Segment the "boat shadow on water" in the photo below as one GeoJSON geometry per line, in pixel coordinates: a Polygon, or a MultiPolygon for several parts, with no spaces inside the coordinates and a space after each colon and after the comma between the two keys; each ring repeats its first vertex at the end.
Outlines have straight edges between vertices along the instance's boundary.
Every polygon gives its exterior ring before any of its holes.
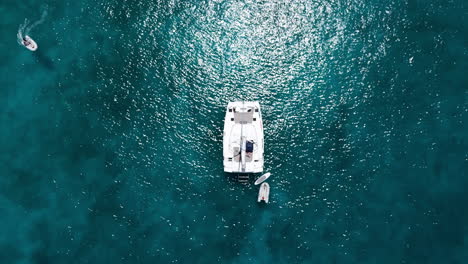
{"type": "Polygon", "coordinates": [[[41,50],[40,48],[33,53],[34,55],[34,56],[40,64],[49,70],[53,70],[55,67],[55,66],[52,60],[44,54],[41,50]]]}
{"type": "Polygon", "coordinates": [[[240,173],[228,173],[224,172],[225,176],[230,183],[237,184],[241,186],[245,186],[254,185],[255,179],[257,179],[260,174],[256,174],[248,173],[250,174],[240,173]]]}

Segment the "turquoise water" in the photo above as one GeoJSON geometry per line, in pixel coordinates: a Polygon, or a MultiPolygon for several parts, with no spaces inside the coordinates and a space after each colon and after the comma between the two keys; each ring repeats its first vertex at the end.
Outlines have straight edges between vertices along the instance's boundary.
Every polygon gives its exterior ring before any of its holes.
{"type": "Polygon", "coordinates": [[[8,263],[468,263],[467,160],[468,14],[466,1],[310,1],[300,0],[230,1],[32,1],[2,1],[0,36],[0,261],[8,263]],[[258,100],[262,104],[265,132],[265,167],[272,174],[270,204],[266,206],[256,203],[257,188],[253,185],[243,186],[229,179],[222,167],[222,132],[225,107],[231,100],[258,100]],[[44,22],[31,29],[30,35],[40,47],[34,54],[17,44],[16,35],[25,18],[36,22],[44,10],[48,10],[44,22]]]}

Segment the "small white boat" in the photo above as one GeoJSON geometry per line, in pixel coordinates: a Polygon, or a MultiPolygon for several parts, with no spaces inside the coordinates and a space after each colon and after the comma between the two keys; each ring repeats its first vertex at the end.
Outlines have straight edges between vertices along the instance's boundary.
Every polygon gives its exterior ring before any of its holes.
{"type": "Polygon", "coordinates": [[[28,49],[32,51],[33,51],[37,50],[38,46],[36,42],[30,37],[27,35],[23,37],[22,42],[21,42],[23,46],[24,46],[28,49]]]}
{"type": "Polygon", "coordinates": [[[254,184],[256,185],[260,184],[266,180],[271,176],[271,173],[266,173],[264,174],[256,180],[254,184]]]}
{"type": "Polygon", "coordinates": [[[268,183],[265,182],[261,184],[258,196],[258,202],[265,201],[265,203],[268,203],[269,201],[269,197],[270,187],[268,183]]]}

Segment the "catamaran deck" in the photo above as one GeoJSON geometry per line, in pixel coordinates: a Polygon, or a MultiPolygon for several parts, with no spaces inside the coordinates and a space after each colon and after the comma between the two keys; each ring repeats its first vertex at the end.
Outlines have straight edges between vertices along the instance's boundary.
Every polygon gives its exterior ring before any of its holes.
{"type": "Polygon", "coordinates": [[[230,102],[227,108],[225,118],[223,138],[223,155],[224,171],[234,173],[258,173],[263,171],[263,167],[264,161],[263,156],[264,148],[262,116],[261,115],[260,106],[258,102],[230,102]]]}

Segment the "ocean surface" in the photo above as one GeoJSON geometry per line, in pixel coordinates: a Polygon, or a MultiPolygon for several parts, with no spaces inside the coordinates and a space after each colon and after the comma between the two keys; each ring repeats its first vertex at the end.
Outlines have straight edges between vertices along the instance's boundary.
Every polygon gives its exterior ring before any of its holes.
{"type": "Polygon", "coordinates": [[[468,2],[464,0],[346,0],[250,0],[168,1],[92,0],[19,1],[5,0],[0,5],[0,263],[402,263],[468,263],[468,2]],[[258,186],[239,184],[222,171],[222,133],[225,108],[233,100],[258,100],[262,107],[265,132],[265,172],[272,172],[270,204],[257,204],[258,186]],[[40,48],[34,53],[17,44],[16,34],[30,34],[40,48]]]}

